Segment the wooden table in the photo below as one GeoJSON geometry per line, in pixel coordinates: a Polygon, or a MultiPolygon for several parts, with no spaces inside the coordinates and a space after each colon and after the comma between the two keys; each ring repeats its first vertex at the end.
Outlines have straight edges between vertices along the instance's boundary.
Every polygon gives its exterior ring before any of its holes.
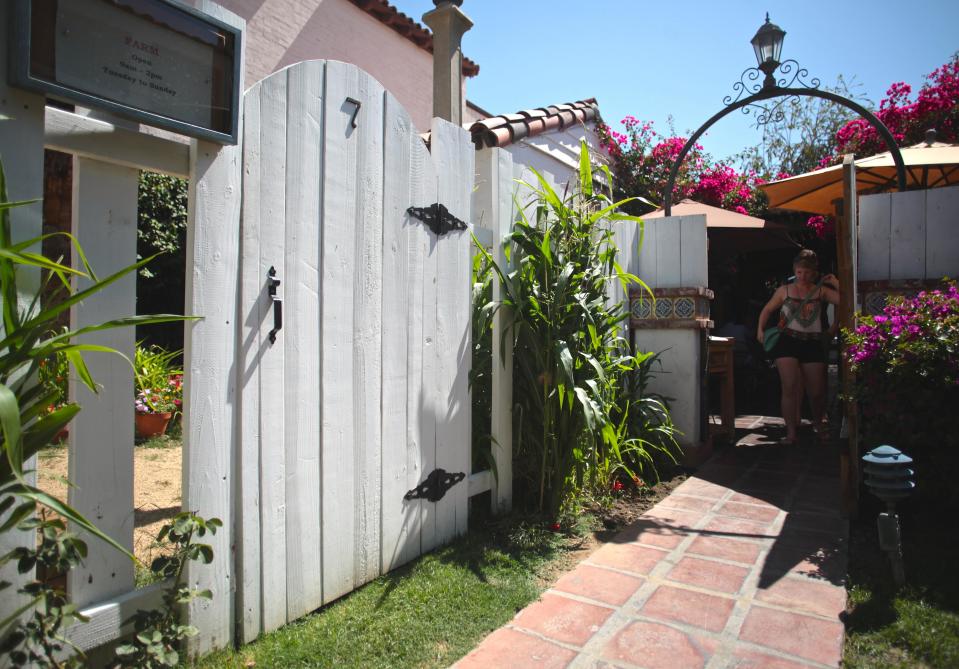
{"type": "Polygon", "coordinates": [[[710,336],[708,343],[708,367],[709,381],[718,376],[720,392],[720,410],[721,424],[710,428],[712,433],[725,435],[731,440],[735,438],[735,406],[734,383],[734,349],[735,339],[731,337],[718,337],[710,336]]]}

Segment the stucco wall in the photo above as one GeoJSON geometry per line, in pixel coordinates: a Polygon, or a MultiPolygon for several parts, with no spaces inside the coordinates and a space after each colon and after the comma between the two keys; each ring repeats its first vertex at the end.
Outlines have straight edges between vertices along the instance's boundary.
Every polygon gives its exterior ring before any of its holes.
{"type": "Polygon", "coordinates": [[[551,173],[558,184],[564,185],[572,179],[578,179],[581,141],[585,139],[594,162],[606,160],[606,153],[599,148],[599,141],[592,123],[588,126],[578,125],[569,127],[559,132],[546,133],[523,139],[504,148],[513,156],[514,164],[519,164],[533,168],[542,173],[551,173]]]}
{"type": "Polygon", "coordinates": [[[405,106],[419,131],[429,130],[432,113],[432,55],[346,0],[217,0],[218,4],[247,20],[245,89],[271,73],[295,62],[314,59],[330,59],[353,63],[374,76],[405,106]]]}

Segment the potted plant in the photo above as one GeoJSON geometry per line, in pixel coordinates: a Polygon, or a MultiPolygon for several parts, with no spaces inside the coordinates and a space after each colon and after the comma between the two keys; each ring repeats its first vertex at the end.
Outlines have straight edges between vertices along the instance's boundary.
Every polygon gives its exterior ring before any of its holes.
{"type": "Polygon", "coordinates": [[[135,356],[135,376],[136,386],[135,409],[135,423],[137,437],[148,438],[165,434],[168,426],[182,408],[182,370],[177,367],[175,363],[180,354],[179,350],[171,352],[157,346],[144,347],[142,343],[137,345],[135,356]]]}

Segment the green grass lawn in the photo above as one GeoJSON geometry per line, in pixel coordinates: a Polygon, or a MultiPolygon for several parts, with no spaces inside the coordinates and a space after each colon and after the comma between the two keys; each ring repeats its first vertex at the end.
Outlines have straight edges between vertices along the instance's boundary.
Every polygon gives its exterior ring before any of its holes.
{"type": "Polygon", "coordinates": [[[873,501],[865,497],[860,519],[852,524],[849,571],[849,612],[846,622],[845,667],[864,669],[896,667],[907,668],[959,668],[959,542],[956,538],[955,515],[942,509],[925,514],[905,503],[901,521],[907,585],[900,589],[894,587],[887,559],[879,550],[875,519],[879,509],[873,501]]]}
{"type": "Polygon", "coordinates": [[[472,528],[468,536],[379,579],[315,613],[239,649],[219,652],[201,659],[199,667],[256,667],[379,667],[395,669],[406,667],[446,667],[471,650],[485,635],[509,621],[520,610],[540,594],[552,574],[582,539],[554,533],[526,525],[472,528]]]}

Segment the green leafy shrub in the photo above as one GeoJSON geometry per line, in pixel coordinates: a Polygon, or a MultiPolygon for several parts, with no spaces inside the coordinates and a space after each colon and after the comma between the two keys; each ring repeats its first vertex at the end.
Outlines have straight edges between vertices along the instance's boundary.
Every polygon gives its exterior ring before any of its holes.
{"type": "MultiPolygon", "coordinates": [[[[69,602],[65,592],[55,579],[46,580],[34,579],[21,588],[18,592],[36,603],[33,612],[9,632],[0,644],[0,653],[6,654],[14,666],[61,667],[83,666],[84,654],[68,640],[63,633],[73,622],[86,622],[87,618],[80,614],[78,608],[69,602]],[[61,659],[68,647],[73,654],[61,659]]],[[[34,548],[18,547],[0,558],[0,565],[10,562],[16,562],[19,574],[29,574],[39,567],[45,574],[60,575],[79,565],[87,554],[87,545],[73,533],[67,531],[65,523],[59,517],[48,518],[44,511],[38,518],[29,517],[18,524],[17,528],[22,531],[37,532],[40,543],[34,548]]]]}
{"type": "Polygon", "coordinates": [[[182,641],[199,633],[195,627],[182,624],[181,611],[185,605],[197,598],[209,599],[213,594],[208,590],[200,591],[184,583],[184,569],[191,560],[209,564],[213,559],[212,546],[194,541],[196,537],[203,537],[206,533],[215,534],[222,523],[218,518],[204,519],[191,512],[182,512],[162,527],[157,537],[157,543],[168,542],[174,547],[171,552],[153,560],[151,570],[156,580],[170,579],[170,585],[164,591],[162,608],[150,610],[138,610],[131,620],[134,626],[133,638],[116,649],[117,667],[153,668],[179,666],[182,641]]]}
{"type": "MultiPolygon", "coordinates": [[[[669,448],[662,442],[637,437],[634,429],[641,420],[636,402],[628,400],[630,377],[650,356],[633,356],[621,330],[628,313],[624,303],[610,304],[607,293],[611,283],[646,285],[620,268],[611,225],[618,223],[643,225],[641,219],[618,211],[626,201],[615,202],[594,186],[588,148],[582,144],[578,189],[562,197],[537,172],[538,185],[525,185],[534,193],[530,216],[523,207],[505,248],[510,268],[500,268],[485,250],[480,251],[503,285],[503,305],[509,308],[507,331],[514,341],[514,490],[517,502],[556,518],[584,487],[608,487],[620,472],[634,477],[634,469],[653,464],[649,449],[669,448]]],[[[489,301],[480,308],[487,318],[498,307],[489,301]]],[[[486,298],[488,291],[477,289],[473,298],[486,298]]],[[[608,169],[603,168],[608,184],[612,181],[608,169]]]]}
{"type": "Polygon", "coordinates": [[[920,493],[948,500],[953,505],[959,504],[959,495],[954,483],[959,471],[959,443],[955,407],[959,406],[959,290],[954,282],[945,282],[941,289],[920,292],[914,299],[894,299],[879,316],[859,316],[859,327],[844,333],[847,345],[846,355],[856,375],[852,395],[860,403],[865,444],[867,449],[885,443],[894,445],[916,459],[920,493]]]}

